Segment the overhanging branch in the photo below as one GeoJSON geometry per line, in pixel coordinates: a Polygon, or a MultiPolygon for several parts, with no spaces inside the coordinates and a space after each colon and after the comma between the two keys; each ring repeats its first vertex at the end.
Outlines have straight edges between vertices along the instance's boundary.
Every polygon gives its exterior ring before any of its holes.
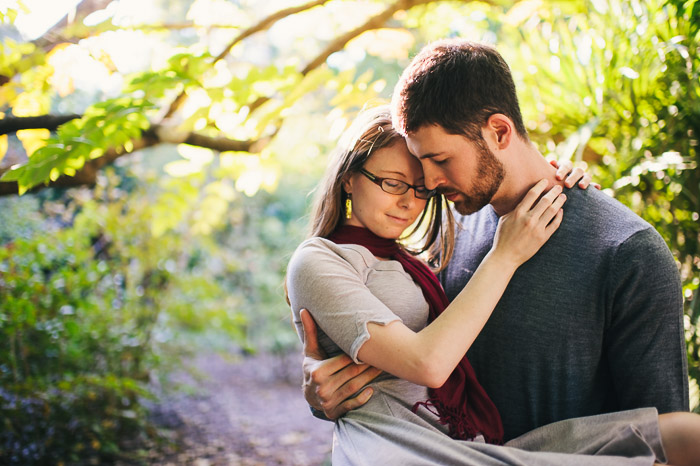
{"type": "Polygon", "coordinates": [[[107,7],[113,0],[82,0],[79,4],[48,30],[40,37],[33,41],[37,48],[42,49],[47,52],[60,42],[77,42],[76,37],[65,37],[63,34],[70,25],[76,23],[80,23],[93,12],[101,10],[107,7]]]}
{"type": "Polygon", "coordinates": [[[69,121],[82,117],[78,114],[71,114],[69,115],[46,115],[27,117],[5,117],[0,120],[0,135],[15,133],[20,130],[31,129],[47,129],[54,132],[59,126],[69,121]]]}
{"type": "MultiPolygon", "coordinates": [[[[82,38],[74,36],[67,37],[63,34],[69,26],[76,22],[81,22],[93,12],[106,8],[113,0],[83,0],[60,20],[50,28],[41,36],[30,42],[38,49],[48,52],[58,44],[63,42],[76,43],[82,38]]],[[[0,75],[0,86],[10,82],[14,77],[14,75],[0,75]]]]}
{"type": "MultiPolygon", "coordinates": [[[[306,75],[324,64],[330,55],[343,49],[348,42],[365,32],[383,27],[398,11],[406,10],[421,4],[431,3],[436,0],[398,0],[376,15],[371,17],[363,24],[354,29],[339,36],[329,43],[324,50],[308,63],[301,72],[302,75],[306,75]]],[[[270,99],[272,97],[267,96],[259,98],[250,105],[250,112],[254,111],[270,99]]]]}
{"type": "Polygon", "coordinates": [[[370,18],[362,25],[336,38],[328,44],[324,50],[310,62],[307,65],[300,73],[305,75],[322,65],[332,53],[342,50],[349,41],[367,31],[382,28],[398,11],[407,10],[421,4],[434,2],[436,0],[399,0],[394,3],[378,14],[370,18]]]}
{"type": "Polygon", "coordinates": [[[254,141],[246,140],[247,141],[235,140],[222,137],[211,137],[195,133],[190,133],[184,141],[184,143],[192,145],[211,149],[219,152],[230,151],[250,151],[254,141]]]}
{"type": "Polygon", "coordinates": [[[265,18],[255,25],[243,31],[218,55],[214,61],[216,63],[225,57],[235,45],[253,34],[269,29],[273,24],[280,20],[293,15],[327,3],[330,0],[315,0],[302,5],[281,10],[265,18]]]}
{"type": "MultiPolygon", "coordinates": [[[[226,57],[234,46],[245,39],[259,32],[265,31],[278,21],[287,17],[327,3],[330,0],[314,0],[302,5],[281,10],[264,18],[256,24],[245,30],[235,37],[219,55],[213,60],[212,65],[226,57]]],[[[175,113],[184,102],[185,93],[183,90],[173,101],[165,115],[163,117],[162,121],[164,121],[175,113]]]]}
{"type": "MultiPolygon", "coordinates": [[[[248,140],[236,140],[223,137],[213,137],[193,132],[183,133],[155,125],[143,133],[140,139],[132,141],[133,147],[132,152],[127,152],[122,148],[108,150],[99,158],[89,161],[73,176],[61,176],[55,181],[39,185],[31,189],[30,192],[38,191],[47,187],[72,187],[86,185],[95,185],[99,171],[116,160],[135,151],[165,143],[183,143],[211,149],[219,152],[228,151],[241,151],[255,153],[260,152],[275,134],[260,139],[248,140]]],[[[17,195],[19,191],[17,182],[0,182],[0,196],[17,195]]],[[[0,171],[1,176],[4,171],[0,171]]]]}

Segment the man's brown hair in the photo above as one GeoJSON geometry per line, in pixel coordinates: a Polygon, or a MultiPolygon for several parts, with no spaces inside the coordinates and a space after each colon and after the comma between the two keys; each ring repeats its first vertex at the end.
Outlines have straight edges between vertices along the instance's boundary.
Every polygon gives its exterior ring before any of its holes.
{"type": "Polygon", "coordinates": [[[403,135],[413,132],[426,125],[438,124],[449,133],[463,135],[477,143],[483,141],[481,130],[490,116],[496,113],[504,114],[513,121],[517,132],[524,140],[528,139],[520,110],[515,87],[509,67],[498,52],[489,45],[454,39],[448,39],[435,42],[423,48],[404,71],[394,90],[392,101],[393,126],[403,135]]]}

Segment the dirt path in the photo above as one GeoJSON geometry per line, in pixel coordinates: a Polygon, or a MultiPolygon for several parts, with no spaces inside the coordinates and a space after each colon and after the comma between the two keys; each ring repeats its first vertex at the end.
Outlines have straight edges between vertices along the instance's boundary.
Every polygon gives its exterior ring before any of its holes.
{"type": "Polygon", "coordinates": [[[191,387],[191,393],[168,396],[156,411],[155,422],[172,433],[172,446],[162,453],[153,457],[150,465],[193,465],[197,466],[220,465],[282,465],[305,466],[328,465],[332,438],[332,424],[314,419],[302,397],[300,387],[300,355],[296,353],[283,357],[260,355],[244,357],[229,361],[216,354],[199,356],[188,364],[189,370],[178,375],[178,379],[191,387]]]}

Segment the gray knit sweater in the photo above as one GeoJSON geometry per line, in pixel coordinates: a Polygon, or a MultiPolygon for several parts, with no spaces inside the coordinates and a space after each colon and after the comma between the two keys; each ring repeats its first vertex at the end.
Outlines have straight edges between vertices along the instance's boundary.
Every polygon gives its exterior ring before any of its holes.
{"type": "MultiPolygon", "coordinates": [[[[688,410],[688,385],[679,272],[673,257],[660,235],[649,225],[617,201],[594,189],[568,191],[562,226],[534,257],[518,269],[492,316],[468,353],[480,381],[499,409],[502,416],[507,440],[548,423],[568,418],[654,405],[661,412],[688,410]]],[[[498,219],[492,208],[488,206],[474,215],[457,218],[464,228],[458,234],[454,257],[440,278],[450,300],[459,293],[491,246],[498,219]]]]}

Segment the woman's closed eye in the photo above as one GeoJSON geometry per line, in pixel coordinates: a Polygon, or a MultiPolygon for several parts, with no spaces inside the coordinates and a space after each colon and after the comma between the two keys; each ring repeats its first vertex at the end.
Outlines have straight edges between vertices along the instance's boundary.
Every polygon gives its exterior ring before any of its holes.
{"type": "Polygon", "coordinates": [[[388,179],[384,179],[384,183],[390,187],[393,188],[398,188],[405,184],[405,183],[402,182],[398,180],[387,178],[388,179]]]}

